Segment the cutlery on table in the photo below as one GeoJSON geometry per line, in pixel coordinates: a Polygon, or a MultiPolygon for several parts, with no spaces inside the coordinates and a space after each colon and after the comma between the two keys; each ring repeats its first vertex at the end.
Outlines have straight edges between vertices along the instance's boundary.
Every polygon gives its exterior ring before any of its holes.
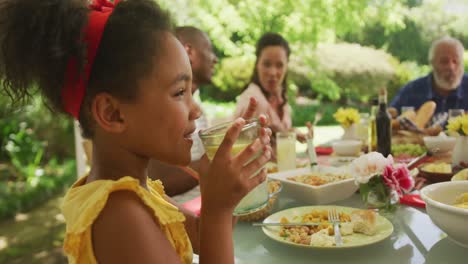
{"type": "Polygon", "coordinates": [[[332,209],[328,211],[328,220],[333,224],[334,228],[334,234],[335,242],[336,246],[342,246],[343,244],[341,236],[341,234],[339,226],[340,220],[339,215],[336,210],[337,209],[332,209]]]}
{"type": "Polygon", "coordinates": [[[283,226],[287,227],[300,226],[317,226],[322,224],[324,223],[315,223],[309,222],[305,222],[303,223],[253,223],[252,226],[283,226]]]}

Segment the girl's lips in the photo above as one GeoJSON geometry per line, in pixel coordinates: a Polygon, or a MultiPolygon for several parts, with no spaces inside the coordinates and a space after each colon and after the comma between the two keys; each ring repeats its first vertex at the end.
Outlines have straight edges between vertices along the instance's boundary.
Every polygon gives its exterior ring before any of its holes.
{"type": "Polygon", "coordinates": [[[187,139],[191,139],[193,134],[194,134],[195,130],[196,129],[192,129],[191,131],[190,129],[190,132],[184,134],[184,138],[187,139]]]}

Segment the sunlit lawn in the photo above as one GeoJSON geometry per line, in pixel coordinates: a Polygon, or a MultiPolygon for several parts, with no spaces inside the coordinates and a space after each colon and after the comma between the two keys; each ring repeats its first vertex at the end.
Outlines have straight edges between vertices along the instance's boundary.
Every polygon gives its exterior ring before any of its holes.
{"type": "Polygon", "coordinates": [[[0,223],[0,263],[6,263],[10,264],[19,263],[66,263],[66,259],[63,256],[61,247],[64,235],[64,229],[65,227],[63,217],[60,213],[59,207],[61,200],[61,195],[50,200],[43,205],[25,214],[18,214],[15,219],[7,220],[0,223]]]}

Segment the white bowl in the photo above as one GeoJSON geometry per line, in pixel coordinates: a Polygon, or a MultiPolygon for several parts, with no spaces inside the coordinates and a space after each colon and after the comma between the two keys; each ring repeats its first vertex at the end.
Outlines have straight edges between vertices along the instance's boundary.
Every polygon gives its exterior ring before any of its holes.
{"type": "Polygon", "coordinates": [[[267,176],[271,179],[282,181],[283,188],[282,193],[308,205],[328,204],[336,201],[343,200],[349,197],[357,191],[358,187],[354,182],[354,178],[350,178],[318,186],[314,186],[286,179],[295,176],[304,175],[313,172],[329,173],[337,175],[341,175],[344,174],[344,167],[335,167],[315,166],[312,168],[307,168],[292,170],[270,174],[267,176]]]}
{"type": "Polygon", "coordinates": [[[449,151],[453,150],[454,147],[456,143],[456,137],[449,137],[429,136],[425,136],[424,138],[423,136],[424,143],[426,147],[429,151],[435,152],[435,154],[440,153],[445,153],[449,151]]]}
{"type": "Polygon", "coordinates": [[[332,147],[335,154],[339,156],[356,156],[360,153],[362,144],[362,142],[358,140],[340,140],[332,143],[332,147]]]}
{"type": "Polygon", "coordinates": [[[464,247],[468,248],[468,209],[459,208],[452,206],[461,194],[468,192],[468,181],[458,181],[453,182],[442,182],[426,186],[421,191],[421,197],[426,203],[426,209],[432,221],[452,239],[456,243],[464,247]]]}

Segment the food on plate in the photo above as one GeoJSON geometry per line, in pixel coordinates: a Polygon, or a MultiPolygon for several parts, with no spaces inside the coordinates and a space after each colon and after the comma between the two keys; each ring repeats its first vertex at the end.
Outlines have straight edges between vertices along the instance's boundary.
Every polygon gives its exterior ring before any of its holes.
{"type": "Polygon", "coordinates": [[[456,200],[455,204],[453,205],[456,207],[464,209],[468,209],[468,193],[463,193],[463,194],[459,196],[456,200]]]}
{"type": "Polygon", "coordinates": [[[452,177],[452,181],[467,180],[468,180],[468,168],[466,168],[462,170],[457,173],[452,177]]]}
{"type": "MultiPolygon", "coordinates": [[[[283,238],[287,241],[299,244],[321,247],[327,247],[335,245],[333,225],[328,220],[328,210],[312,210],[311,212],[303,215],[293,217],[292,222],[311,223],[319,223],[314,226],[282,226],[279,232],[279,236],[283,238]]],[[[340,231],[342,236],[349,236],[357,233],[361,233],[370,236],[376,234],[376,212],[369,210],[356,210],[350,214],[342,212],[338,213],[340,220],[340,231]]],[[[285,217],[281,217],[280,223],[290,223],[289,219],[285,217]]],[[[346,243],[347,239],[344,239],[343,243],[346,243]]]]}
{"type": "Polygon", "coordinates": [[[432,126],[424,129],[423,131],[425,135],[434,136],[436,136],[440,134],[443,130],[443,128],[439,125],[435,125],[437,126],[432,126]]]}
{"type": "Polygon", "coordinates": [[[314,186],[319,186],[332,182],[340,181],[346,179],[351,178],[351,176],[343,174],[337,174],[318,172],[312,172],[307,174],[289,177],[286,179],[297,182],[314,186]]]}
{"type": "Polygon", "coordinates": [[[278,168],[275,164],[275,166],[268,166],[267,169],[267,173],[276,173],[278,172],[278,168]]]}
{"type": "Polygon", "coordinates": [[[354,223],[350,222],[344,222],[340,224],[340,227],[341,235],[345,236],[350,235],[352,235],[354,232],[354,223]]]}
{"type": "Polygon", "coordinates": [[[310,240],[310,245],[314,246],[323,247],[329,247],[334,245],[335,241],[334,242],[334,237],[329,235],[328,231],[326,229],[322,229],[322,230],[312,234],[310,240]]]}
{"type": "Polygon", "coordinates": [[[400,156],[404,154],[405,154],[411,157],[416,157],[421,155],[425,153],[426,152],[426,148],[425,147],[418,144],[413,144],[407,143],[409,144],[393,144],[392,147],[392,155],[396,157],[400,156]]]}
{"type": "Polygon", "coordinates": [[[451,164],[446,163],[442,162],[443,163],[433,163],[423,166],[422,169],[427,172],[436,173],[452,173],[452,168],[451,164]]]}
{"type": "Polygon", "coordinates": [[[351,213],[351,221],[353,224],[353,231],[358,233],[362,233],[370,236],[375,234],[377,229],[376,228],[376,219],[377,215],[375,211],[369,210],[357,210],[351,213]]]}

